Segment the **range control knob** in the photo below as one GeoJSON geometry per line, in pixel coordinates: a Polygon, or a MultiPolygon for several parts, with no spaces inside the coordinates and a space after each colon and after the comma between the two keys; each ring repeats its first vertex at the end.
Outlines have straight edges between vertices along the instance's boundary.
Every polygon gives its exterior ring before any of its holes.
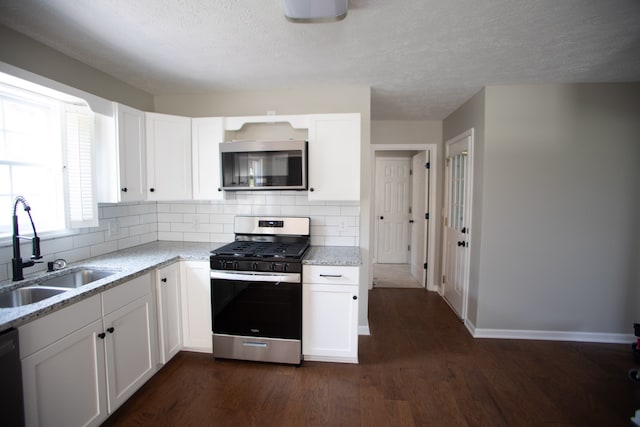
{"type": "Polygon", "coordinates": [[[272,266],[272,271],[277,272],[285,272],[287,269],[287,264],[281,263],[274,263],[272,266]]]}

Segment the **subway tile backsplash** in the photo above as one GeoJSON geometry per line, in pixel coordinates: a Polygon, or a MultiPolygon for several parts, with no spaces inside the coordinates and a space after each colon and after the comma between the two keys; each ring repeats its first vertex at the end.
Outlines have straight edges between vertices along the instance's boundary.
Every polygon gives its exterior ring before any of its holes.
{"type": "Polygon", "coordinates": [[[203,242],[227,242],[233,240],[233,223],[235,215],[294,216],[311,217],[311,244],[316,245],[359,246],[359,216],[360,210],[358,202],[309,202],[306,193],[296,194],[275,191],[263,192],[248,192],[227,193],[227,199],[223,201],[201,201],[173,203],[169,202],[158,202],[157,208],[158,216],[158,240],[198,241],[203,242]]]}
{"type": "MultiPolygon", "coordinates": [[[[99,204],[99,226],[81,230],[76,234],[53,237],[42,236],[41,247],[43,262],[25,270],[25,275],[45,270],[47,262],[61,257],[72,263],[118,250],[158,240],[226,243],[234,239],[233,224],[235,215],[296,216],[311,217],[311,245],[359,246],[359,219],[360,207],[358,202],[309,202],[306,193],[294,194],[287,192],[270,191],[266,192],[250,192],[228,193],[225,201],[155,202],[99,204]]],[[[11,279],[11,267],[12,249],[10,239],[4,239],[0,246],[0,281],[11,279]]],[[[30,242],[26,241],[21,247],[22,257],[27,259],[31,253],[30,242]]]]}

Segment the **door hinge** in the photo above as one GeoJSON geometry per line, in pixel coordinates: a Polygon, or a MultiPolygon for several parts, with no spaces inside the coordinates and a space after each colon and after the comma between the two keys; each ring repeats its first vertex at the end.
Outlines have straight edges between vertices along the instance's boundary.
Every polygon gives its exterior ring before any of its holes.
{"type": "Polygon", "coordinates": [[[429,220],[429,213],[425,213],[425,220],[429,220]]]}
{"type": "Polygon", "coordinates": [[[412,176],[413,174],[413,172],[411,168],[409,171],[409,175],[412,176]]]}
{"type": "Polygon", "coordinates": [[[411,249],[411,247],[409,244],[408,246],[408,251],[412,250],[411,249]]]}
{"type": "Polygon", "coordinates": [[[425,165],[426,170],[427,169],[430,169],[430,162],[427,162],[425,165]]]}
{"type": "Polygon", "coordinates": [[[428,268],[428,263],[424,263],[423,267],[426,271],[428,268]]]}
{"type": "Polygon", "coordinates": [[[445,283],[446,283],[446,278],[444,274],[442,277],[442,282],[445,283]]]}

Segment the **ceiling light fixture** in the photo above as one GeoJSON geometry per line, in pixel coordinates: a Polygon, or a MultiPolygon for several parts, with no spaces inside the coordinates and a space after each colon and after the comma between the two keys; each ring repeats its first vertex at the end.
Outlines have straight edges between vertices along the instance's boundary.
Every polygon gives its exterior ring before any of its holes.
{"type": "Polygon", "coordinates": [[[348,0],[282,0],[285,17],[291,22],[300,23],[333,22],[342,20],[346,17],[348,5],[348,0]]]}

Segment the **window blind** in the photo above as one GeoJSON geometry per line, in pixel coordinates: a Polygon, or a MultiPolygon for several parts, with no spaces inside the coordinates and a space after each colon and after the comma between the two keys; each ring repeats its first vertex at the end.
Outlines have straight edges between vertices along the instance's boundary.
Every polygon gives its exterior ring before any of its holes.
{"type": "Polygon", "coordinates": [[[93,130],[93,112],[87,107],[67,105],[65,109],[63,127],[65,131],[64,139],[65,151],[65,163],[64,168],[67,185],[67,204],[69,223],[70,228],[94,227],[98,225],[98,209],[95,194],[95,182],[93,178],[94,164],[94,157],[92,140],[93,130]]]}

